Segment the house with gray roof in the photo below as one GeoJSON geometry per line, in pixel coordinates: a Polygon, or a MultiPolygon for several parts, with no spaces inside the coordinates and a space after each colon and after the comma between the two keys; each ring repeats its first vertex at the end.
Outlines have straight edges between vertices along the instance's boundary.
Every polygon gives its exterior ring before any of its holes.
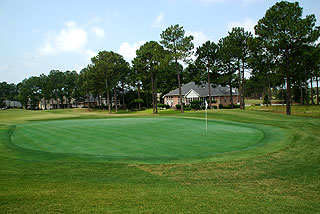
{"type": "MultiPolygon", "coordinates": [[[[198,85],[194,82],[190,82],[181,86],[182,94],[183,98],[182,99],[184,104],[188,105],[191,101],[196,100],[203,100],[204,103],[206,99],[209,104],[209,84],[205,82],[201,83],[203,84],[198,85]]],[[[229,87],[225,87],[218,85],[210,84],[211,89],[211,93],[212,101],[214,98],[215,102],[213,105],[217,105],[221,104],[225,106],[230,105],[231,103],[230,95],[230,91],[229,87]]],[[[171,105],[169,106],[175,107],[176,104],[180,104],[179,94],[179,90],[178,88],[176,89],[171,91],[163,96],[164,100],[164,104],[171,105]]],[[[234,89],[232,91],[233,103],[236,104],[239,102],[239,96],[238,91],[234,89]]]]}

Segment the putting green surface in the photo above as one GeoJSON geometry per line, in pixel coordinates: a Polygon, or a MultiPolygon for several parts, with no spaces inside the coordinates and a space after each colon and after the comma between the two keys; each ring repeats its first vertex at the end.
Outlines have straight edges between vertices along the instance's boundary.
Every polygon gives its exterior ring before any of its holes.
{"type": "Polygon", "coordinates": [[[91,119],[69,120],[60,120],[40,122],[35,122],[17,125],[15,130],[11,137],[11,141],[14,145],[24,149],[31,150],[54,153],[92,156],[110,159],[153,160],[159,159],[166,160],[211,156],[217,154],[249,149],[253,148],[262,143],[265,137],[264,131],[258,127],[249,124],[225,122],[210,120],[208,122],[208,130],[206,133],[204,120],[183,118],[117,118],[115,119],[91,119]]]}

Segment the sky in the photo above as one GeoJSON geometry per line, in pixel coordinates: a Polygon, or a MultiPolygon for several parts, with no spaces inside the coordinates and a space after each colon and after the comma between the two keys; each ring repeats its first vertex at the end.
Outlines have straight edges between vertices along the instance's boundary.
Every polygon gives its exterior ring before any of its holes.
{"type": "MultiPolygon", "coordinates": [[[[273,0],[112,0],[53,0],[30,0],[26,1],[16,0],[0,0],[0,82],[17,83],[32,76],[38,76],[43,73],[47,74],[52,70],[74,70],[78,72],[91,63],[90,59],[103,50],[116,52],[120,54],[129,62],[135,57],[135,51],[144,43],[148,41],[161,41],[160,35],[167,27],[177,24],[183,27],[187,35],[193,35],[195,48],[208,40],[217,42],[228,34],[232,27],[243,27],[254,34],[254,27],[265,14],[266,10],[277,2],[273,0]]],[[[298,2],[303,9],[303,16],[315,13],[317,20],[316,25],[320,26],[320,0],[302,0],[298,2]]]]}

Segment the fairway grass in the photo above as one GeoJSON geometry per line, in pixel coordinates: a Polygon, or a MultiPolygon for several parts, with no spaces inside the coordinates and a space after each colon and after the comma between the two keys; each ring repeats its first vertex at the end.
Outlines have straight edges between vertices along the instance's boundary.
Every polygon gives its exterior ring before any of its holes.
{"type": "MultiPolygon", "coordinates": [[[[172,110],[160,111],[160,115],[154,116],[144,112],[116,115],[109,115],[105,112],[74,109],[73,110],[41,111],[10,110],[0,111],[0,213],[320,213],[320,119],[309,117],[290,116],[258,110],[212,110],[208,112],[209,138],[204,132],[204,111],[188,112],[182,115],[172,110]],[[114,135],[116,131],[123,144],[114,149],[118,152],[125,152],[126,142],[140,143],[117,157],[111,157],[110,147],[100,142],[112,143],[110,133],[114,135]],[[171,138],[176,138],[172,143],[179,143],[179,147],[156,147],[166,143],[165,137],[169,136],[168,131],[172,132],[171,138]],[[129,132],[121,131],[124,123],[128,131],[132,121],[132,128],[130,136],[125,136],[129,132]],[[147,140],[150,134],[160,141],[143,140],[137,136],[144,136],[147,140]],[[161,161],[153,158],[162,151],[161,161]],[[219,140],[226,140],[226,144],[215,145],[219,140]],[[84,141],[76,146],[71,144],[79,140],[84,141]],[[108,127],[108,132],[104,133],[102,127],[108,127]],[[138,160],[143,153],[144,160],[138,160]],[[180,135],[185,132],[184,140],[180,135]],[[196,142],[203,142],[195,147],[196,142]],[[138,123],[140,128],[134,128],[138,123]],[[224,139],[230,137],[231,141],[224,139]],[[205,152],[212,149],[209,154],[205,152]],[[100,154],[95,157],[94,153],[100,154]],[[67,140],[69,144],[64,145],[67,140]]],[[[120,140],[114,137],[115,143],[120,140]]]]}

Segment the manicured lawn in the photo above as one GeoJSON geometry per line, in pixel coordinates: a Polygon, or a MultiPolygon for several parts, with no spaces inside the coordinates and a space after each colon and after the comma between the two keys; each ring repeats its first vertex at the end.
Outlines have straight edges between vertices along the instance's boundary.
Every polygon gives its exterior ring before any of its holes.
{"type": "Polygon", "coordinates": [[[34,111],[12,110],[0,111],[0,210],[4,213],[320,213],[320,119],[309,117],[288,116],[256,109],[250,110],[210,110],[208,114],[209,119],[208,138],[203,137],[200,132],[205,130],[196,127],[203,125],[204,111],[186,112],[183,116],[172,110],[160,111],[160,116],[153,116],[146,112],[127,114],[109,115],[105,112],[79,109],[51,111],[34,111]],[[109,138],[113,131],[132,144],[138,141],[141,151],[136,149],[122,150],[126,145],[122,139],[116,151],[127,153],[119,154],[123,161],[111,158],[110,147],[99,143],[109,138]],[[147,138],[153,128],[162,132],[152,133],[153,137],[158,135],[159,141],[155,141],[131,138],[141,136],[147,138]],[[166,145],[160,145],[155,142],[166,143],[167,130],[172,130],[171,137],[178,139],[166,145]],[[263,131],[263,143],[253,148],[248,144],[258,138],[263,131]],[[203,159],[196,155],[213,148],[223,150],[219,154],[214,149],[203,159]],[[225,145],[218,148],[216,134],[224,135],[225,145]],[[182,142],[181,132],[176,131],[177,126],[192,136],[189,142],[186,136],[182,142]],[[163,162],[147,159],[161,152],[163,162]],[[121,131],[124,124],[128,131],[132,122],[131,134],[126,136],[129,132],[121,131]],[[250,149],[236,150],[229,149],[240,145],[250,149]],[[64,145],[66,141],[70,143],[81,142],[78,146],[64,145]],[[163,153],[171,154],[169,161],[164,158],[163,153]],[[98,136],[104,129],[98,127],[108,128],[105,134],[98,136]],[[201,142],[200,147],[194,146],[194,142],[201,142]],[[181,143],[176,149],[173,142],[181,143]],[[192,158],[183,157],[187,152],[192,158]],[[141,143],[151,142],[153,146],[141,143]],[[146,155],[142,161],[137,158],[146,155]],[[233,138],[235,132],[239,138],[233,138]],[[173,123],[174,129],[168,125],[173,123]]]}
{"type": "Polygon", "coordinates": [[[155,162],[166,163],[179,161],[180,163],[200,158],[208,158],[224,153],[245,151],[259,147],[264,147],[266,142],[277,141],[284,141],[287,136],[281,130],[271,126],[259,126],[242,123],[220,122],[222,121],[209,120],[208,125],[208,130],[206,133],[204,120],[172,117],[160,117],[153,118],[146,117],[142,118],[119,118],[99,119],[65,120],[46,121],[21,124],[14,126],[14,131],[11,136],[11,144],[21,149],[32,150],[39,152],[47,152],[59,154],[82,155],[87,155],[90,157],[129,162],[151,163],[155,162]],[[278,135],[273,135],[277,131],[278,135]]]}

